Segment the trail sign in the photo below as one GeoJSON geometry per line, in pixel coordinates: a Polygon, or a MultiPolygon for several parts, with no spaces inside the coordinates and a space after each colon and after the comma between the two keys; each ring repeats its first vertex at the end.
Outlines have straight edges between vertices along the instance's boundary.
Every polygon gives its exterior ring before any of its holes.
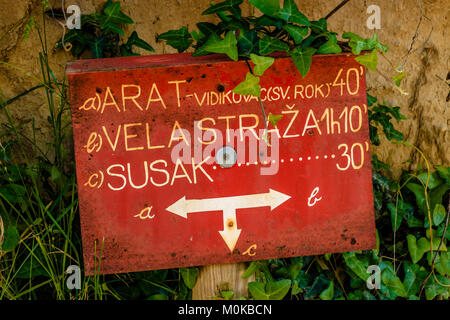
{"type": "Polygon", "coordinates": [[[329,253],[371,249],[376,247],[364,68],[349,54],[314,56],[309,74],[303,79],[289,57],[278,56],[260,80],[262,102],[266,114],[278,118],[276,124],[263,115],[258,98],[233,94],[232,89],[245,78],[248,68],[245,62],[231,62],[219,54],[195,58],[187,54],[178,54],[77,61],[69,63],[67,69],[69,81],[84,259],[86,274],[93,274],[100,264],[100,273],[113,273],[329,253]]]}

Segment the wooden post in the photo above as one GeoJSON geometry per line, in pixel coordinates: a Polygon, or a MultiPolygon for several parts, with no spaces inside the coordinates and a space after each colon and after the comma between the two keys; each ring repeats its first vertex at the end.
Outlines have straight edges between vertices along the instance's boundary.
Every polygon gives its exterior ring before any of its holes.
{"type": "Polygon", "coordinates": [[[233,299],[237,299],[241,297],[248,297],[248,282],[254,281],[254,277],[253,275],[248,278],[244,279],[241,277],[247,268],[247,264],[243,263],[238,263],[236,264],[220,264],[208,265],[200,268],[200,272],[193,290],[192,295],[192,300],[209,300],[216,299],[213,297],[220,297],[220,291],[231,290],[234,292],[233,299]]]}

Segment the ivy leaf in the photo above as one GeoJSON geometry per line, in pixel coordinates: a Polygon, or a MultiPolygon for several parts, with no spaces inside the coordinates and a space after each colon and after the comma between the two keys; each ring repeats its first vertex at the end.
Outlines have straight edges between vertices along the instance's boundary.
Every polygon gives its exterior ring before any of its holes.
{"type": "Polygon", "coordinates": [[[285,23],[282,19],[274,18],[264,14],[264,15],[261,16],[253,19],[249,19],[254,26],[256,27],[275,26],[277,29],[281,29],[282,27],[285,23]]]}
{"type": "Polygon", "coordinates": [[[282,27],[282,28],[287,31],[289,35],[293,38],[295,44],[300,44],[305,36],[308,34],[309,30],[309,28],[307,27],[287,24],[282,27]]]}
{"type": "Polygon", "coordinates": [[[362,55],[355,58],[356,61],[362,65],[367,67],[370,70],[375,71],[377,66],[378,60],[377,54],[376,50],[372,50],[372,51],[370,54],[366,55],[362,55]]]}
{"type": "Polygon", "coordinates": [[[6,229],[5,231],[4,240],[0,251],[6,252],[11,251],[15,248],[18,243],[20,239],[18,231],[16,227],[11,225],[9,225],[6,229]]]}
{"type": "Polygon", "coordinates": [[[382,52],[386,52],[388,51],[388,47],[383,45],[379,43],[378,38],[376,34],[374,34],[372,38],[364,39],[357,35],[353,33],[349,32],[345,32],[342,37],[345,39],[349,39],[349,45],[352,50],[352,54],[359,55],[361,51],[370,50],[379,50],[382,52]]]}
{"type": "Polygon", "coordinates": [[[322,292],[319,296],[321,300],[332,300],[334,296],[334,285],[333,281],[330,281],[330,283],[328,287],[323,291],[322,292]]]}
{"type": "Polygon", "coordinates": [[[248,285],[248,289],[250,293],[255,300],[269,300],[269,296],[266,294],[265,289],[264,283],[260,282],[249,282],[248,285]]]}
{"type": "MultiPolygon", "coordinates": [[[[441,252],[437,257],[435,263],[435,267],[438,272],[442,275],[444,276],[446,275],[450,275],[450,253],[446,252],[441,252]]],[[[431,267],[432,263],[432,254],[431,256],[429,252],[427,255],[428,263],[431,267]]],[[[433,257],[434,259],[434,254],[433,257]]]]}
{"type": "Polygon", "coordinates": [[[205,35],[200,31],[198,31],[198,32],[194,30],[195,31],[191,31],[190,33],[193,39],[198,43],[202,41],[205,37],[205,35]]]}
{"type": "Polygon", "coordinates": [[[287,279],[282,279],[284,280],[274,281],[268,282],[266,286],[266,294],[268,294],[269,299],[272,300],[282,300],[288,292],[290,288],[291,284],[291,280],[287,279]]]}
{"type": "MultiPolygon", "coordinates": [[[[117,24],[134,24],[133,20],[128,16],[121,12],[120,7],[121,6],[120,1],[114,2],[109,0],[105,5],[103,12],[104,17],[101,22],[100,26],[103,30],[108,28],[115,29],[112,25],[117,24]]],[[[123,30],[122,32],[121,34],[123,34],[123,30]]]]}
{"type": "Polygon", "coordinates": [[[427,275],[427,271],[420,271],[420,266],[416,264],[412,264],[408,261],[404,261],[403,267],[405,275],[403,283],[408,296],[410,297],[417,294],[423,281],[427,275]]]}
{"type": "Polygon", "coordinates": [[[197,28],[206,36],[208,36],[213,33],[218,33],[219,31],[219,30],[218,26],[217,26],[212,23],[206,22],[200,22],[196,24],[197,28]]]}
{"type": "Polygon", "coordinates": [[[432,217],[433,223],[436,227],[438,225],[445,219],[446,215],[446,211],[445,207],[441,204],[437,204],[434,209],[432,217]]]}
{"type": "Polygon", "coordinates": [[[320,46],[317,51],[317,54],[332,54],[341,53],[342,51],[341,47],[338,45],[336,35],[332,34],[330,34],[327,41],[320,46]]]}
{"type": "Polygon", "coordinates": [[[322,18],[316,21],[311,21],[311,23],[310,27],[313,33],[318,34],[328,33],[327,24],[327,20],[323,18],[322,18]]]}
{"type": "Polygon", "coordinates": [[[167,32],[160,34],[157,38],[159,39],[166,40],[167,44],[178,50],[179,54],[180,53],[186,50],[190,46],[193,41],[191,36],[189,32],[188,31],[187,27],[183,27],[177,30],[171,30],[167,32]]]}
{"type": "Polygon", "coordinates": [[[199,269],[197,268],[180,268],[180,272],[183,279],[184,283],[189,289],[193,289],[194,286],[198,275],[199,273],[199,269]]]}
{"type": "Polygon", "coordinates": [[[436,172],[432,172],[429,176],[427,172],[424,172],[420,174],[416,177],[425,185],[427,185],[427,189],[430,190],[435,188],[442,184],[443,182],[438,173],[436,172]]]}
{"type": "Polygon", "coordinates": [[[402,80],[406,77],[407,73],[408,72],[404,72],[400,73],[396,75],[392,76],[392,77],[394,81],[396,86],[399,87],[402,80]]]}
{"type": "Polygon", "coordinates": [[[305,300],[309,300],[319,295],[325,290],[329,287],[330,280],[322,273],[320,273],[318,277],[315,277],[314,281],[311,286],[306,288],[305,291],[306,291],[304,295],[305,300]]]}
{"type": "Polygon", "coordinates": [[[230,290],[226,290],[228,291],[221,291],[221,295],[224,299],[225,300],[229,300],[233,297],[234,293],[234,291],[230,290]]]}
{"type": "Polygon", "coordinates": [[[414,235],[408,234],[407,236],[408,250],[410,254],[412,262],[415,264],[416,263],[421,259],[425,252],[427,243],[426,239],[422,237],[418,244],[416,238],[414,235]]]}
{"type": "Polygon", "coordinates": [[[366,47],[367,49],[364,50],[370,50],[375,49],[385,53],[388,51],[388,47],[380,43],[376,34],[375,35],[374,33],[372,38],[365,39],[366,47]]]}
{"type": "Polygon", "coordinates": [[[297,23],[302,25],[309,26],[311,23],[304,14],[300,12],[294,0],[284,0],[283,7],[283,8],[278,11],[277,16],[281,18],[287,22],[297,23]]]}
{"type": "Polygon", "coordinates": [[[280,5],[278,0],[249,0],[249,2],[263,13],[269,16],[277,18],[278,17],[278,13],[280,9],[280,5]]]}
{"type": "Polygon", "coordinates": [[[280,51],[285,51],[289,50],[289,46],[288,45],[277,38],[273,38],[266,35],[259,41],[259,54],[262,55],[267,55],[273,52],[280,51]]]}
{"type": "Polygon", "coordinates": [[[369,278],[369,274],[366,272],[367,268],[368,265],[357,258],[354,252],[347,252],[349,253],[344,253],[342,254],[345,262],[348,267],[360,278],[365,281],[369,278]]]}
{"type": "Polygon", "coordinates": [[[420,211],[426,215],[427,211],[425,199],[425,190],[423,186],[415,183],[408,183],[405,187],[414,193],[416,199],[416,203],[420,211]]]}
{"type": "Polygon", "coordinates": [[[251,61],[255,64],[254,68],[253,69],[254,74],[260,76],[272,65],[275,59],[271,57],[264,57],[253,54],[250,54],[251,61]]]}
{"type": "Polygon", "coordinates": [[[241,277],[244,279],[245,279],[249,277],[256,272],[259,268],[259,262],[257,261],[252,261],[247,269],[242,275],[241,277]]]}
{"type": "Polygon", "coordinates": [[[430,198],[430,209],[435,208],[436,205],[442,203],[444,195],[446,195],[447,194],[449,189],[450,189],[450,186],[446,184],[443,184],[433,189],[430,193],[429,200],[430,198]]]}
{"type": "Polygon", "coordinates": [[[250,54],[259,52],[258,51],[258,38],[255,30],[250,30],[239,34],[238,45],[240,54],[247,57],[251,55],[250,54]]]}
{"type": "Polygon", "coordinates": [[[242,4],[243,0],[227,0],[214,5],[213,5],[202,13],[202,15],[205,15],[217,13],[225,11],[228,11],[239,19],[241,18],[241,11],[240,4],[242,4]]]}
{"type": "Polygon", "coordinates": [[[316,49],[309,47],[304,48],[298,47],[296,48],[290,52],[290,55],[294,63],[302,76],[305,77],[308,73],[310,69],[312,60],[312,56],[316,51],[316,49]]]}
{"type": "Polygon", "coordinates": [[[237,85],[232,91],[233,92],[237,94],[244,95],[250,95],[258,97],[260,97],[261,93],[261,87],[259,84],[260,79],[249,72],[246,75],[246,79],[237,85]]]}
{"type": "Polygon", "coordinates": [[[277,122],[284,116],[282,115],[274,115],[271,113],[269,113],[268,118],[270,123],[275,127],[276,127],[277,122]]]}
{"type": "Polygon", "coordinates": [[[383,293],[387,295],[390,298],[394,299],[398,296],[406,298],[408,296],[405,288],[399,277],[395,273],[391,265],[381,261],[380,265],[383,264],[385,265],[384,269],[381,274],[381,280],[383,284],[384,284],[386,288],[383,293]]]}
{"type": "Polygon", "coordinates": [[[435,275],[438,281],[447,286],[443,286],[437,282],[436,281],[433,276],[430,278],[425,288],[425,295],[427,300],[431,300],[440,295],[445,295],[448,297],[450,294],[450,278],[439,275],[435,275]]]}
{"type": "Polygon", "coordinates": [[[143,49],[149,51],[153,52],[155,51],[153,47],[152,47],[145,41],[140,38],[139,37],[136,31],[135,32],[134,30],[128,39],[126,45],[130,47],[134,45],[135,46],[143,49]]]}
{"type": "Polygon", "coordinates": [[[102,27],[103,29],[105,34],[112,32],[112,33],[116,33],[122,35],[124,35],[124,31],[116,24],[111,22],[106,24],[102,27]]]}
{"type": "MultiPolygon", "coordinates": [[[[427,252],[431,249],[430,245],[430,241],[424,237],[421,237],[418,241],[414,235],[411,234],[407,235],[408,250],[410,254],[413,264],[417,263],[423,256],[427,252]]],[[[440,238],[433,238],[433,251],[436,251],[439,246],[440,238]]],[[[439,251],[447,251],[446,245],[442,245],[439,251]]]]}
{"type": "Polygon", "coordinates": [[[223,21],[218,24],[218,28],[222,31],[221,32],[229,30],[234,31],[238,30],[241,32],[246,32],[244,31],[249,29],[247,23],[232,16],[229,17],[231,17],[229,21],[223,21]]]}
{"type": "Polygon", "coordinates": [[[225,38],[223,39],[215,37],[210,37],[206,43],[202,48],[207,51],[213,53],[222,53],[228,55],[232,60],[237,61],[238,57],[237,41],[233,31],[229,31],[225,36],[225,38]]]}
{"type": "Polygon", "coordinates": [[[441,165],[436,165],[435,168],[436,168],[439,175],[442,178],[446,181],[446,184],[450,185],[450,167],[446,167],[441,165]]]}
{"type": "Polygon", "coordinates": [[[101,38],[96,38],[92,41],[89,41],[88,43],[92,51],[92,54],[94,59],[98,59],[103,57],[103,49],[105,41],[105,38],[103,37],[99,37],[101,38]]]}
{"type": "Polygon", "coordinates": [[[408,216],[413,214],[413,210],[414,210],[412,205],[398,198],[397,207],[393,203],[389,203],[388,202],[387,207],[390,212],[391,216],[391,222],[393,231],[397,231],[400,226],[404,216],[408,216]]]}

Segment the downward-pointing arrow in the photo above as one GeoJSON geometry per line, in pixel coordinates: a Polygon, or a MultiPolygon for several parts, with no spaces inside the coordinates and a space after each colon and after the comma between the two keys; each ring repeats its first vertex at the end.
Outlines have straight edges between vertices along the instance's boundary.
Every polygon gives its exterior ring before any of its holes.
{"type": "Polygon", "coordinates": [[[223,230],[219,232],[231,252],[233,251],[241,232],[241,229],[237,229],[236,212],[234,208],[225,208],[223,211],[223,230]]]}
{"type": "Polygon", "coordinates": [[[219,231],[220,234],[224,240],[227,246],[230,250],[231,252],[233,251],[241,232],[241,229],[237,229],[235,230],[229,230],[219,231]]]}
{"type": "Polygon", "coordinates": [[[270,188],[268,193],[215,198],[203,199],[191,199],[187,200],[185,196],[181,198],[166,209],[166,210],[187,219],[187,213],[215,211],[223,211],[223,230],[219,231],[220,234],[231,252],[233,251],[241,232],[241,229],[237,229],[236,209],[252,208],[270,206],[271,211],[292,197],[271,189],[270,188]]]}

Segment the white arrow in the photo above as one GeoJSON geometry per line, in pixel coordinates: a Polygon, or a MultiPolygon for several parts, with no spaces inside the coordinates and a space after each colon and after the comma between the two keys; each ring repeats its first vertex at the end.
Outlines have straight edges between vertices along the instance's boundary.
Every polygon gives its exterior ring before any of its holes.
{"type": "Polygon", "coordinates": [[[223,230],[219,232],[231,252],[233,251],[241,232],[241,229],[237,229],[236,213],[235,209],[231,208],[227,208],[223,210],[223,230]]]}
{"type": "Polygon", "coordinates": [[[237,228],[236,213],[236,209],[254,208],[259,207],[270,206],[271,211],[292,197],[289,196],[271,189],[270,188],[268,193],[227,197],[212,198],[206,199],[186,199],[185,196],[180,199],[167,208],[166,210],[187,219],[187,213],[218,211],[223,211],[223,216],[224,230],[218,231],[231,251],[233,251],[240,234],[241,230],[237,228]]]}

